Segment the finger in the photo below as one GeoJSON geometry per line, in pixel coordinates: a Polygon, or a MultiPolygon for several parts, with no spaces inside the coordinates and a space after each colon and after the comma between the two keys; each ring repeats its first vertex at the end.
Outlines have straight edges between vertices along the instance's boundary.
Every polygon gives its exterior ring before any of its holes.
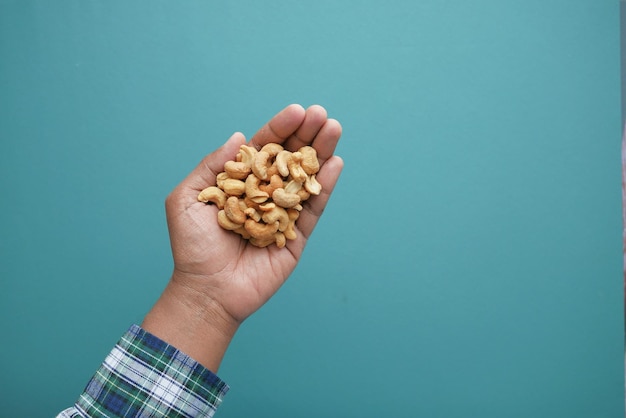
{"type": "Polygon", "coordinates": [[[303,122],[305,117],[305,111],[303,107],[297,104],[293,104],[288,106],[278,113],[251,138],[249,145],[259,149],[267,143],[277,143],[282,144],[292,135],[296,132],[303,122]]]}
{"type": "Polygon", "coordinates": [[[181,186],[197,191],[201,191],[205,188],[216,184],[216,177],[223,169],[225,162],[235,159],[241,145],[245,144],[246,138],[241,132],[236,132],[219,148],[212,153],[204,157],[198,165],[187,177],[181,184],[181,186]]]}
{"type": "Polygon", "coordinates": [[[320,170],[316,177],[322,186],[322,190],[320,194],[316,196],[312,196],[303,204],[303,208],[297,222],[297,227],[306,239],[309,237],[323,212],[332,193],[343,168],[344,164],[343,160],[338,156],[333,156],[327,160],[320,170]]]}
{"type": "Polygon", "coordinates": [[[321,128],[314,139],[311,145],[315,148],[321,165],[332,156],[336,148],[338,141],[342,134],[342,126],[336,119],[328,119],[321,128]]]}
{"type": "Polygon", "coordinates": [[[327,120],[327,112],[321,105],[313,105],[306,109],[304,120],[297,130],[284,144],[285,148],[291,150],[297,150],[303,146],[310,145],[320,130],[327,120]]]}

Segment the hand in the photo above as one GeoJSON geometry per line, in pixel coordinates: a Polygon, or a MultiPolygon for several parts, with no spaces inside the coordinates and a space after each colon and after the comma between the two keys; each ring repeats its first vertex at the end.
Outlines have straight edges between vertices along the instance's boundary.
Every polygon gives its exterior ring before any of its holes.
{"type": "Polygon", "coordinates": [[[307,241],[323,211],[343,167],[343,161],[333,154],[341,133],[341,126],[336,120],[327,118],[326,110],[319,106],[312,106],[305,110],[300,105],[290,105],[276,115],[252,137],[248,145],[258,148],[270,142],[279,143],[292,152],[305,145],[316,147],[321,167],[317,177],[322,187],[322,193],[307,200],[296,223],[297,240],[288,240],[285,248],[280,249],[273,245],[262,249],[254,246],[237,234],[222,229],[216,222],[217,207],[198,202],[197,196],[202,189],[215,184],[216,175],[222,171],[225,162],[234,159],[245,139],[242,133],[236,133],[220,148],[206,157],[174,190],[166,200],[166,210],[174,263],[174,272],[166,290],[144,322],[144,327],[191,355],[196,348],[183,349],[181,345],[189,346],[188,342],[173,342],[191,334],[199,343],[203,335],[211,340],[212,352],[222,351],[215,366],[215,354],[210,354],[206,361],[216,370],[227,346],[239,325],[269,299],[287,279],[299,260],[307,241]]]}

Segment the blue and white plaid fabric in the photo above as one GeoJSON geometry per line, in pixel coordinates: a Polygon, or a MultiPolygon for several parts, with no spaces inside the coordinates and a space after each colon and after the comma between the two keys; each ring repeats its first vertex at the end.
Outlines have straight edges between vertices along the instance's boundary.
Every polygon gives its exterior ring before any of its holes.
{"type": "Polygon", "coordinates": [[[109,417],[173,417],[212,417],[229,387],[213,373],[185,354],[134,324],[121,338],[90,381],[74,406],[60,413],[56,418],[109,417]]]}

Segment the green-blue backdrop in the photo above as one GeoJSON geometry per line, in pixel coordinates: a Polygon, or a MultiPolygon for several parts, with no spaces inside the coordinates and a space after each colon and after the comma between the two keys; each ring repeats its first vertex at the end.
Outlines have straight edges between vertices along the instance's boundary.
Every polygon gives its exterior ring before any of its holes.
{"type": "Polygon", "coordinates": [[[249,135],[288,103],[321,104],[344,125],[344,134],[337,152],[345,159],[345,171],[298,268],[281,291],[240,329],[218,374],[232,386],[217,417],[623,417],[624,408],[623,290],[621,230],[619,2],[594,0],[492,0],[286,1],[54,1],[0,0],[0,365],[0,417],[47,417],[72,404],[107,352],[131,323],[140,321],[167,282],[172,266],[163,208],[164,197],[201,159],[237,130],[249,135]]]}

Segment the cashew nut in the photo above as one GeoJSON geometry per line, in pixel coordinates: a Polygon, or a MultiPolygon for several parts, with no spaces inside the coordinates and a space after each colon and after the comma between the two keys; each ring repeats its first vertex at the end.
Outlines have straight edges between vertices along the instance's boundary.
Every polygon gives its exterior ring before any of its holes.
{"type": "Polygon", "coordinates": [[[236,196],[241,196],[245,191],[245,183],[240,180],[229,178],[224,180],[222,188],[227,195],[236,196]]]}
{"type": "Polygon", "coordinates": [[[299,217],[301,213],[297,210],[291,209],[287,209],[287,211],[290,221],[296,222],[299,217]]]}
{"type": "Polygon", "coordinates": [[[279,206],[275,206],[274,208],[268,211],[263,213],[262,219],[265,223],[270,224],[277,222],[279,223],[278,228],[279,231],[283,231],[287,228],[290,221],[289,216],[286,210],[279,206]]]}
{"type": "Polygon", "coordinates": [[[245,145],[241,145],[239,154],[242,162],[248,167],[252,167],[253,162],[256,154],[258,151],[253,147],[245,145]]]}
{"type": "Polygon", "coordinates": [[[307,179],[307,174],[302,167],[301,163],[303,156],[300,152],[296,152],[291,154],[291,158],[289,159],[287,164],[289,169],[290,174],[293,179],[299,182],[303,182],[307,179]]]}
{"type": "Polygon", "coordinates": [[[319,195],[321,191],[321,184],[317,181],[316,176],[316,174],[310,174],[305,181],[304,186],[304,187],[308,193],[315,195],[319,195]]]}
{"type": "Polygon", "coordinates": [[[224,165],[224,170],[230,178],[242,180],[247,177],[251,170],[250,166],[248,166],[243,162],[228,161],[224,165]]]}
{"type": "Polygon", "coordinates": [[[239,198],[235,196],[230,196],[226,201],[224,208],[225,213],[230,220],[236,223],[241,225],[246,221],[247,217],[245,213],[242,209],[239,202],[239,198]]]}
{"type": "Polygon", "coordinates": [[[236,230],[241,227],[242,227],[242,224],[240,224],[236,223],[229,219],[227,215],[226,214],[224,209],[223,209],[218,212],[217,220],[219,225],[223,228],[229,230],[236,230]]]}
{"type": "Polygon", "coordinates": [[[261,215],[255,208],[251,207],[247,207],[244,211],[244,212],[249,218],[255,220],[253,221],[259,222],[261,219],[261,215]]]}
{"type": "Polygon", "coordinates": [[[275,208],[276,206],[277,205],[273,202],[265,202],[263,203],[258,205],[259,210],[263,212],[266,212],[271,210],[275,208]]]}
{"type": "Polygon", "coordinates": [[[300,196],[294,193],[287,193],[284,188],[279,188],[274,191],[272,195],[272,199],[280,206],[284,208],[291,208],[297,205],[300,201],[300,196]]]}
{"type": "Polygon", "coordinates": [[[240,225],[240,227],[232,231],[242,236],[242,238],[246,239],[247,240],[251,238],[251,236],[248,232],[244,227],[243,225],[240,225]]]}
{"type": "Polygon", "coordinates": [[[270,154],[264,151],[259,151],[255,156],[251,167],[252,171],[259,179],[264,180],[268,180],[268,175],[267,171],[270,166],[269,162],[270,154]]]}
{"type": "Polygon", "coordinates": [[[226,172],[220,172],[216,177],[216,181],[217,187],[223,190],[225,188],[223,187],[225,180],[226,180],[230,178],[226,172]]]}
{"type": "Polygon", "coordinates": [[[258,239],[262,239],[270,237],[278,230],[279,223],[275,222],[271,224],[266,224],[255,221],[251,219],[247,219],[244,224],[245,229],[249,232],[251,236],[258,239]]]}
{"type": "Polygon", "coordinates": [[[283,146],[277,143],[268,143],[261,148],[261,151],[266,152],[272,157],[276,156],[279,152],[283,151],[283,146]]]}
{"type": "Polygon", "coordinates": [[[261,203],[268,199],[270,195],[266,192],[259,189],[260,179],[254,174],[250,174],[247,178],[244,185],[245,193],[247,197],[251,200],[256,203],[261,203]]]}
{"type": "Polygon", "coordinates": [[[302,189],[304,183],[293,180],[291,180],[286,184],[284,188],[287,193],[296,193],[302,189]]]}
{"type": "Polygon", "coordinates": [[[301,166],[306,173],[310,175],[317,173],[320,169],[319,162],[316,149],[310,146],[305,146],[299,149],[299,151],[302,155],[301,166]]]}
{"type": "Polygon", "coordinates": [[[297,236],[295,229],[295,223],[298,218],[300,213],[298,210],[292,209],[288,209],[287,212],[289,217],[289,221],[288,226],[284,231],[282,231],[287,239],[292,240],[296,240],[297,236]]]}
{"type": "Polygon", "coordinates": [[[305,201],[308,200],[311,194],[305,188],[301,188],[296,194],[300,197],[301,201],[305,201]]]}
{"type": "Polygon", "coordinates": [[[218,187],[214,186],[210,186],[201,191],[198,196],[198,200],[205,203],[213,203],[220,209],[222,209],[226,201],[226,194],[218,187]]]}
{"type": "Polygon", "coordinates": [[[297,234],[295,230],[295,224],[294,222],[290,222],[287,228],[283,231],[282,231],[285,237],[290,240],[294,240],[297,238],[297,234]]]}
{"type": "Polygon", "coordinates": [[[256,237],[251,237],[249,238],[249,242],[255,246],[261,248],[267,247],[275,243],[275,237],[273,236],[269,236],[269,237],[261,239],[255,238],[256,237]]]}
{"type": "Polygon", "coordinates": [[[275,174],[270,177],[270,180],[268,184],[259,185],[259,189],[265,192],[270,196],[272,195],[273,191],[277,189],[278,188],[283,187],[283,181],[279,174],[275,174]]]}
{"type": "Polygon", "coordinates": [[[257,203],[252,200],[248,196],[244,194],[243,199],[243,203],[246,207],[247,208],[252,208],[258,211],[259,209],[259,203],[257,203]]]}
{"type": "Polygon", "coordinates": [[[315,177],[320,168],[316,150],[310,146],[304,146],[295,152],[285,150],[281,144],[268,143],[259,150],[251,146],[242,145],[234,161],[229,161],[224,164],[224,171],[216,176],[216,185],[205,188],[198,196],[199,201],[215,204],[218,208],[217,221],[222,228],[235,232],[255,246],[264,247],[274,244],[279,248],[285,247],[287,240],[293,240],[297,238],[296,222],[303,207],[302,203],[313,195],[320,194],[322,186],[315,177]]]}
{"type": "Polygon", "coordinates": [[[275,163],[269,166],[267,170],[267,178],[270,178],[275,175],[278,175],[278,169],[275,163]]]}
{"type": "Polygon", "coordinates": [[[287,193],[292,193],[296,194],[300,197],[300,201],[306,201],[310,197],[310,193],[303,187],[303,183],[295,181],[296,180],[291,180],[284,188],[287,193]]]}
{"type": "Polygon", "coordinates": [[[274,236],[275,242],[278,248],[284,248],[286,244],[286,238],[285,234],[279,231],[277,232],[276,232],[274,236]]]}
{"type": "Polygon", "coordinates": [[[277,154],[275,161],[276,166],[280,175],[284,177],[289,177],[289,171],[288,162],[291,157],[291,152],[284,150],[277,154]]]}

